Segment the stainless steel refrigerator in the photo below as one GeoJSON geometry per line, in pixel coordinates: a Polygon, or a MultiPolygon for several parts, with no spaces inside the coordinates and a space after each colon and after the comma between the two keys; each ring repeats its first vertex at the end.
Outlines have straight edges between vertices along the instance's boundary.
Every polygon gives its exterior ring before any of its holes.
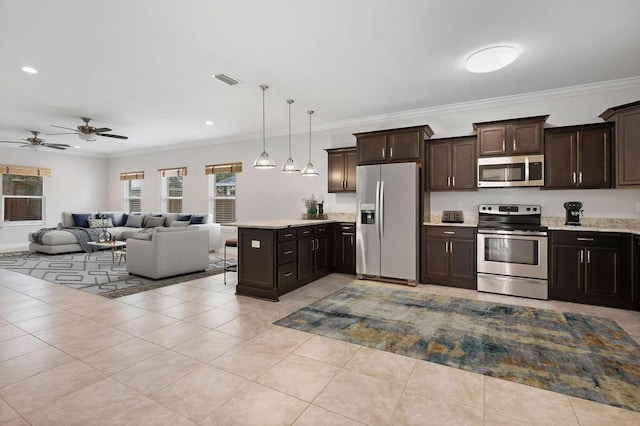
{"type": "Polygon", "coordinates": [[[413,284],[418,282],[419,212],[419,166],[415,163],[393,163],[388,164],[357,166],[357,175],[356,270],[358,277],[371,277],[381,279],[403,280],[413,284]]]}

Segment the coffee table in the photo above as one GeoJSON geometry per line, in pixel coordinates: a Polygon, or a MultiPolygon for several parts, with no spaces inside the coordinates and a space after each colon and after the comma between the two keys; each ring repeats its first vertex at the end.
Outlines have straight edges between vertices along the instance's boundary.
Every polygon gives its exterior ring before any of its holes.
{"type": "Polygon", "coordinates": [[[116,261],[116,249],[126,247],[126,241],[109,241],[107,242],[87,242],[87,246],[89,247],[88,259],[90,259],[91,254],[94,250],[98,250],[102,248],[111,248],[112,260],[115,265],[116,261]]]}

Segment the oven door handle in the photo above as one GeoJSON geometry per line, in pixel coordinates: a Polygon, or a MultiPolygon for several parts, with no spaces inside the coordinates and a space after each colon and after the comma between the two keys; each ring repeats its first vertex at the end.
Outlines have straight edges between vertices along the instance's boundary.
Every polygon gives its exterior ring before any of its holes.
{"type": "Polygon", "coordinates": [[[499,235],[503,235],[507,237],[512,236],[521,236],[546,237],[548,232],[538,231],[533,232],[519,231],[511,231],[499,230],[484,229],[476,231],[479,234],[486,234],[499,235]]]}

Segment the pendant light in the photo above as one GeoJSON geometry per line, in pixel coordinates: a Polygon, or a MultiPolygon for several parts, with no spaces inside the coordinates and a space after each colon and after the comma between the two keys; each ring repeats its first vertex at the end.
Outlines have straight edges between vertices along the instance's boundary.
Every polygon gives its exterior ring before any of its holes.
{"type": "Polygon", "coordinates": [[[309,161],[305,167],[303,169],[301,174],[304,176],[317,176],[319,175],[311,161],[311,117],[314,112],[313,110],[306,111],[309,115],[309,161]]]}
{"type": "Polygon", "coordinates": [[[263,127],[263,133],[262,137],[263,141],[263,151],[260,155],[255,161],[253,167],[257,169],[272,169],[276,167],[275,161],[270,157],[266,151],[265,125],[265,92],[269,87],[266,85],[259,85],[263,92],[262,101],[262,107],[263,127]]]}
{"type": "Polygon", "coordinates": [[[283,166],[281,170],[284,174],[285,173],[291,174],[300,172],[300,170],[292,158],[291,153],[291,104],[295,101],[291,99],[286,100],[289,107],[289,120],[288,137],[288,141],[289,157],[283,166]]]}

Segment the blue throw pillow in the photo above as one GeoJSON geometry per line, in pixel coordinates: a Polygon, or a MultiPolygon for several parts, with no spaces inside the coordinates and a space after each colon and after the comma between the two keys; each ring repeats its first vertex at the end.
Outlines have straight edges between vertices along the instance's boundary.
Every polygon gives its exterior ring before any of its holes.
{"type": "Polygon", "coordinates": [[[92,214],[78,214],[72,213],[72,216],[74,223],[75,226],[80,227],[89,228],[88,218],[92,218],[92,214]]]}
{"type": "Polygon", "coordinates": [[[190,223],[191,224],[204,224],[204,216],[192,215],[191,214],[190,223]]]}
{"type": "Polygon", "coordinates": [[[127,221],[128,215],[127,213],[123,213],[123,215],[121,223],[120,222],[119,226],[125,226],[127,221]]]}
{"type": "Polygon", "coordinates": [[[192,216],[193,215],[181,215],[179,214],[176,220],[179,221],[190,221],[192,216]]]}

